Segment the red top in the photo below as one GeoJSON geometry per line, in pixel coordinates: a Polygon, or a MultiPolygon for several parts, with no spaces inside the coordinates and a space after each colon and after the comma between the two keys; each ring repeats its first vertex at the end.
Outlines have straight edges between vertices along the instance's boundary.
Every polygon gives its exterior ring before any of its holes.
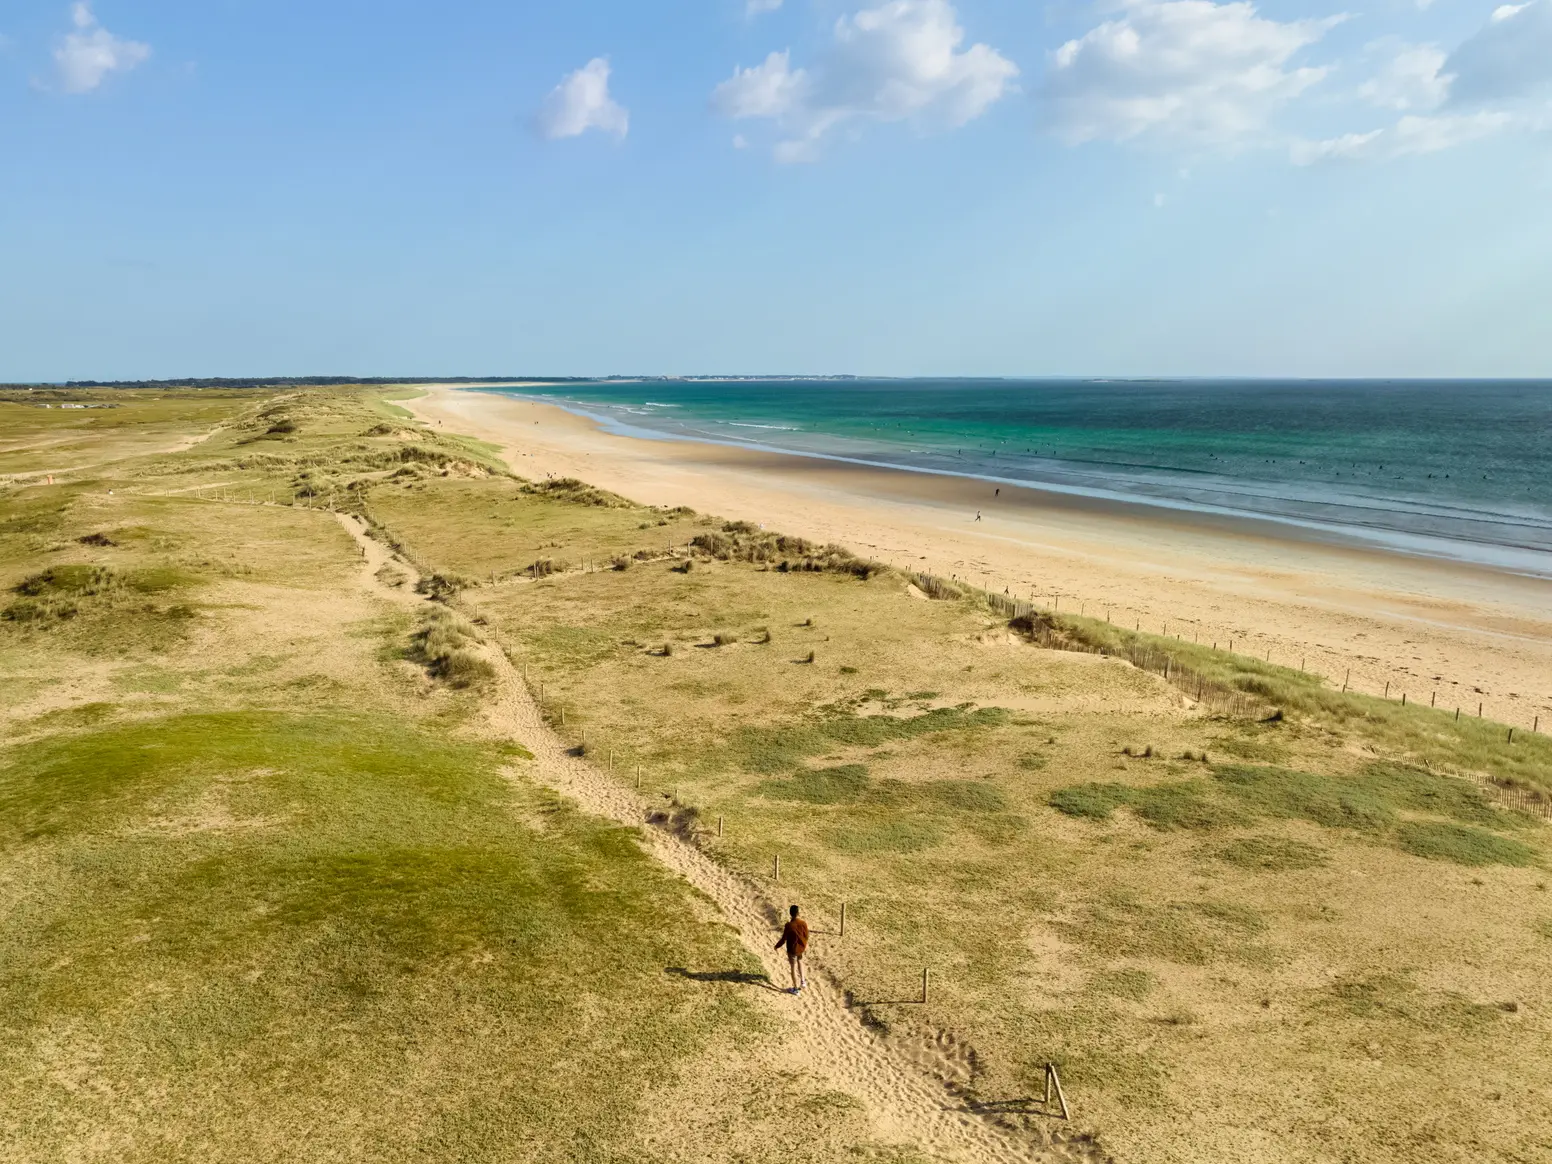
{"type": "Polygon", "coordinates": [[[784,945],[788,948],[789,957],[798,957],[803,955],[806,949],[809,935],[809,929],[806,921],[800,918],[795,918],[788,921],[783,928],[782,935],[776,946],[778,950],[784,945]]]}

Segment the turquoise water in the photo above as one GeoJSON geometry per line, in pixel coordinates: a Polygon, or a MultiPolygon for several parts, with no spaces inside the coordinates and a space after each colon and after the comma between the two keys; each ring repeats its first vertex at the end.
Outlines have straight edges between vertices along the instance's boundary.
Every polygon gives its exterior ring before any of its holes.
{"type": "Polygon", "coordinates": [[[1401,551],[1466,559],[1552,577],[1552,381],[1328,381],[850,380],[607,381],[571,382],[506,391],[563,405],[633,435],[716,441],[971,477],[1151,505],[1272,520],[1401,551]]]}

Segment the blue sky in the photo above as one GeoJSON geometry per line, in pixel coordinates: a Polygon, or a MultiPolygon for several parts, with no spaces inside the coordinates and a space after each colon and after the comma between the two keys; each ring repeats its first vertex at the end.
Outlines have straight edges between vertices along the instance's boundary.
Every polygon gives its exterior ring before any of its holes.
{"type": "Polygon", "coordinates": [[[1552,375],[1552,0],[1342,0],[1223,5],[1204,0],[848,0],[571,1],[567,4],[116,0],[79,4],[18,0],[0,19],[0,380],[283,374],[563,374],[740,372],[1061,375],[1552,375]]]}

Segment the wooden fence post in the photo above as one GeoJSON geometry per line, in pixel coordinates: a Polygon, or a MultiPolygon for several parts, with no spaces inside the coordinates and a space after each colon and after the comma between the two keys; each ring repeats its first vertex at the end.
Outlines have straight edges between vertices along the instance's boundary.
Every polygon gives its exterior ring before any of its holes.
{"type": "Polygon", "coordinates": [[[930,970],[924,966],[922,973],[922,991],[921,1004],[927,1004],[929,997],[930,970]]]}
{"type": "Polygon", "coordinates": [[[1045,1102],[1049,1103],[1053,1087],[1060,1107],[1063,1119],[1070,1119],[1070,1114],[1056,1069],[1054,1064],[1048,1062],[1046,1068],[1046,1085],[1045,1102]]]}
{"type": "Polygon", "coordinates": [[[780,878],[780,859],[779,854],[773,856],[773,881],[779,884],[780,878]]]}
{"type": "Polygon", "coordinates": [[[846,913],[846,904],[843,900],[840,904],[840,911],[839,936],[844,936],[846,913]]]}

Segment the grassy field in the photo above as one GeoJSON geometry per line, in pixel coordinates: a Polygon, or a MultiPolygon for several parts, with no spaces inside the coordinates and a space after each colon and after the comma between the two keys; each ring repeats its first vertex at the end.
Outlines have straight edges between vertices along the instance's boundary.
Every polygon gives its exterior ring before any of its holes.
{"type": "Polygon", "coordinates": [[[809,547],[771,547],[767,536],[706,517],[596,502],[583,488],[437,476],[373,487],[362,503],[398,544],[468,583],[458,601],[489,624],[563,730],[626,781],[643,780],[726,863],[765,880],[779,854],[783,884],[829,926],[847,903],[846,938],[823,940],[825,960],[890,1038],[909,1048],[951,1030],[973,1045],[975,1097],[1014,1106],[1039,1090],[1044,1062],[1057,1061],[1083,1117],[1122,1160],[1533,1160],[1552,1152],[1543,1099],[1552,1086],[1546,825],[1501,805],[1496,788],[1545,793],[1552,765],[1548,740],[1444,712],[1341,693],[1322,679],[1210,648],[1139,636],[1087,619],[1055,622],[1072,643],[1110,654],[1041,649],[973,593],[931,601],[899,574],[857,571],[809,547]],[[1181,667],[1265,705],[1266,717],[1219,719],[1163,679],[1113,657],[1128,645],[1167,650],[1181,667]],[[913,1005],[924,965],[934,973],[931,1003],[913,1005]]]}
{"type": "Polygon", "coordinates": [[[529,779],[522,742],[492,734],[480,712],[481,690],[437,669],[414,619],[362,588],[360,554],[325,505],[359,506],[375,482],[433,481],[516,490],[477,444],[408,434],[390,401],[344,394],[72,392],[101,409],[43,409],[26,393],[0,401],[0,732],[0,1158],[20,1160],[908,1160],[875,1144],[859,1106],[787,1061],[768,1017],[736,983],[694,979],[674,968],[749,971],[752,962],[708,904],[645,856],[632,831],[585,817],[529,779]]]}

